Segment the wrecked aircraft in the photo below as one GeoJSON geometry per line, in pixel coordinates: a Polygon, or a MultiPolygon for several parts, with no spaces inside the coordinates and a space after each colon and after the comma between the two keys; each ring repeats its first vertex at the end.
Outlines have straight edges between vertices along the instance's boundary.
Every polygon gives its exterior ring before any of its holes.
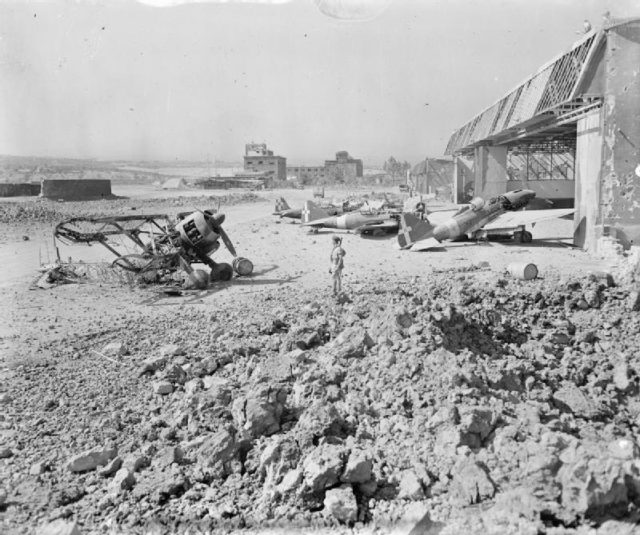
{"type": "MultiPolygon", "coordinates": [[[[273,215],[277,215],[281,218],[301,219],[302,215],[303,209],[294,209],[289,206],[284,197],[280,197],[275,204],[273,215]]],[[[328,203],[322,204],[321,207],[330,216],[336,215],[356,209],[349,201],[345,201],[339,206],[328,203]]]]}
{"type": "Polygon", "coordinates": [[[230,239],[222,226],[226,216],[206,210],[178,214],[176,221],[166,215],[144,215],[97,218],[75,218],[61,222],[54,231],[58,261],[60,256],[57,240],[63,243],[101,244],[116,256],[112,265],[128,271],[160,279],[165,275],[183,268],[195,286],[202,287],[207,285],[209,281],[229,281],[234,272],[245,277],[253,272],[253,264],[246,258],[238,256],[230,239]],[[232,264],[215,262],[210,256],[220,248],[220,238],[234,259],[232,264]],[[133,254],[122,254],[121,250],[126,247],[116,239],[120,238],[130,247],[132,243],[140,252],[133,254]],[[206,264],[210,269],[210,273],[193,269],[192,264],[206,264]]]}
{"type": "Polygon", "coordinates": [[[398,219],[396,214],[386,213],[376,213],[354,212],[336,216],[332,216],[321,208],[316,205],[311,201],[306,201],[302,213],[302,222],[303,226],[309,226],[315,233],[321,228],[352,230],[363,236],[378,236],[384,234],[397,233],[399,226],[398,219]]]}
{"type": "Polygon", "coordinates": [[[445,240],[453,240],[465,237],[472,239],[482,239],[493,235],[510,236],[522,243],[532,242],[532,234],[525,229],[526,225],[548,219],[569,217],[574,213],[574,209],[556,209],[521,211],[537,195],[531,190],[515,190],[490,199],[487,203],[479,197],[472,200],[470,204],[462,208],[451,218],[435,226],[427,219],[423,219],[413,214],[401,214],[400,219],[401,228],[398,234],[398,243],[401,249],[426,250],[437,247],[445,240]]]}

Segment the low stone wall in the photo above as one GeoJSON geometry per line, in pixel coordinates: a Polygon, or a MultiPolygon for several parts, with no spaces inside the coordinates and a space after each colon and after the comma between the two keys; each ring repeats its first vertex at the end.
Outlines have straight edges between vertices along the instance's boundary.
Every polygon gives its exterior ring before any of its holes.
{"type": "Polygon", "coordinates": [[[111,181],[107,179],[44,179],[42,182],[41,196],[47,198],[54,200],[82,200],[108,198],[112,198],[111,187],[111,181]]]}
{"type": "Polygon", "coordinates": [[[0,183],[0,197],[30,196],[36,196],[40,194],[41,188],[40,184],[36,183],[0,183]]]}

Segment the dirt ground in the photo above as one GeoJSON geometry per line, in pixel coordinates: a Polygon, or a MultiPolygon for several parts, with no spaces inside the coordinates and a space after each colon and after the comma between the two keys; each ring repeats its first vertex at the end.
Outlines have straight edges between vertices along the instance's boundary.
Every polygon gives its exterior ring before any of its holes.
{"type": "MultiPolygon", "coordinates": [[[[486,533],[586,533],[599,506],[622,505],[633,516],[640,477],[621,489],[604,488],[584,506],[559,495],[539,495],[513,518],[496,517],[495,508],[518,509],[506,497],[525,490],[527,478],[552,466],[538,450],[516,467],[509,467],[513,444],[542,444],[581,456],[581,424],[602,442],[635,436],[639,423],[630,407],[611,429],[602,416],[629,404],[619,396],[637,393],[637,315],[622,312],[624,297],[592,275],[612,267],[570,246],[572,222],[553,221],[535,226],[531,245],[502,242],[455,244],[434,252],[398,251],[394,237],[367,239],[343,231],[345,300],[331,298],[329,264],[332,231],[310,234],[298,224],[272,216],[275,199],[282,195],[294,207],[310,197],[310,190],[264,191],[248,202],[222,204],[226,228],[239,254],[253,261],[255,274],[183,296],[167,297],[154,287],[126,284],[111,277],[42,289],[31,289],[40,263],[53,261],[52,231],[56,217],[76,213],[167,213],[212,207],[217,201],[194,192],[125,188],[113,192],[129,199],[86,203],[49,203],[54,215],[21,216],[0,226],[0,249],[4,272],[0,281],[0,407],[0,532],[35,533],[47,522],[76,523],[81,533],[165,533],[196,529],[214,531],[290,532],[309,530],[352,532],[445,533],[468,532],[474,508],[494,511],[482,517],[486,533]],[[617,348],[628,368],[616,402],[593,417],[552,398],[575,373],[602,375],[599,363],[584,371],[575,359],[595,351],[584,333],[597,331],[597,352],[612,352],[612,329],[628,333],[628,344],[617,348]],[[540,273],[536,281],[516,281],[504,272],[511,262],[536,263],[540,273]],[[510,379],[485,379],[491,367],[519,369],[513,388],[504,386],[510,379]],[[105,461],[76,472],[77,457],[89,450],[105,461]],[[538,420],[536,431],[518,431],[534,405],[538,420]],[[554,372],[527,368],[529,359],[548,360],[554,372]],[[572,339],[544,339],[547,327],[572,339]],[[327,471],[334,459],[341,459],[342,467],[327,471]],[[485,310],[503,310],[499,321],[485,310]],[[113,353],[104,348],[110,343],[120,344],[113,353]],[[526,346],[539,342],[541,354],[526,346]],[[103,472],[118,459],[111,474],[103,472]]],[[[71,246],[61,249],[61,256],[93,262],[110,259],[110,254],[95,247],[71,246]]],[[[547,484],[566,483],[559,463],[547,484]]],[[[326,197],[343,198],[345,191],[330,191],[326,197]]],[[[610,381],[597,383],[599,397],[610,381]]],[[[215,258],[231,260],[226,251],[215,258]]],[[[637,444],[628,457],[637,458],[637,444]]],[[[583,378],[577,385],[594,385],[583,378]]]]}
{"type": "MultiPolygon", "coordinates": [[[[328,260],[332,245],[331,238],[336,232],[343,236],[343,247],[347,253],[343,282],[345,288],[389,276],[402,280],[427,274],[432,270],[462,267],[487,261],[493,273],[502,273],[511,262],[536,263],[541,279],[550,274],[571,275],[606,269],[608,264],[570,246],[572,233],[572,221],[561,220],[542,222],[533,229],[535,241],[527,246],[510,242],[455,243],[435,252],[414,252],[397,250],[395,236],[367,239],[346,231],[321,230],[318,234],[312,234],[295,222],[271,216],[276,198],[283,196],[292,207],[301,206],[310,196],[310,190],[291,190],[262,191],[256,202],[220,207],[227,217],[225,226],[239,254],[250,259],[256,267],[253,276],[213,288],[197,301],[200,306],[222,306],[232,300],[248,298],[264,289],[304,290],[325,288],[329,298],[331,281],[328,271],[328,260]]],[[[72,329],[84,312],[81,298],[74,298],[77,287],[62,287],[48,292],[28,290],[37,275],[39,266],[56,260],[52,236],[55,223],[27,221],[16,224],[4,224],[0,236],[0,255],[3,259],[3,274],[0,280],[0,296],[9,306],[3,307],[1,332],[4,344],[25,332],[23,310],[31,318],[30,312],[41,310],[51,317],[56,317],[62,336],[68,324],[72,329]],[[64,301],[52,305],[51,298],[64,301]]],[[[175,213],[192,209],[205,209],[217,204],[216,199],[225,193],[209,192],[210,202],[202,200],[202,190],[161,190],[152,186],[115,185],[113,194],[128,198],[120,209],[111,211],[106,200],[86,203],[64,203],[64,208],[73,212],[78,204],[86,211],[94,204],[97,210],[118,214],[147,213],[175,213]]],[[[96,315],[117,319],[121,306],[136,307],[147,300],[152,290],[143,292],[133,300],[131,289],[103,284],[99,289],[100,297],[90,304],[96,315]],[[117,304],[107,301],[105,294],[112,292],[117,304]]],[[[60,247],[60,258],[98,262],[110,262],[114,256],[100,246],[64,245],[60,247]]],[[[325,199],[338,201],[351,194],[367,194],[373,191],[326,190],[325,199]]],[[[215,257],[229,263],[233,257],[224,249],[215,257]]],[[[178,305],[180,300],[163,300],[169,307],[178,305]]],[[[33,202],[26,197],[16,202],[33,202]]],[[[434,204],[436,210],[443,206],[434,204]]]]}

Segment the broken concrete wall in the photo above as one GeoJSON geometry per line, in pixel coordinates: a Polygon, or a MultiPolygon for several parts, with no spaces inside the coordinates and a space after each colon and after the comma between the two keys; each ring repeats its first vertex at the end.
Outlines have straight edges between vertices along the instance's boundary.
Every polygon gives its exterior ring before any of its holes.
{"type": "Polygon", "coordinates": [[[83,200],[107,198],[112,197],[110,180],[102,179],[77,180],[71,179],[63,179],[57,180],[45,179],[42,181],[41,196],[43,197],[55,200],[83,200]]]}
{"type": "Polygon", "coordinates": [[[607,32],[605,59],[606,64],[605,91],[605,99],[603,111],[604,131],[601,194],[601,201],[604,232],[616,239],[625,247],[640,244],[640,119],[640,35],[640,21],[636,20],[610,28],[607,32]]]}
{"type": "Polygon", "coordinates": [[[39,195],[41,187],[39,183],[0,183],[0,197],[30,196],[35,196],[39,195]]]}
{"type": "Polygon", "coordinates": [[[578,120],[577,125],[575,198],[574,233],[574,244],[594,252],[597,240],[601,235],[600,200],[600,188],[602,157],[602,110],[597,110],[578,120]]]}

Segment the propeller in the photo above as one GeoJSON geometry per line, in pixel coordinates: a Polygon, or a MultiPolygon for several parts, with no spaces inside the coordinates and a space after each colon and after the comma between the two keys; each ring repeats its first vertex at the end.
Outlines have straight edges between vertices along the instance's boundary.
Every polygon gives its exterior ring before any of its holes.
{"type": "Polygon", "coordinates": [[[225,230],[223,229],[222,224],[224,222],[225,218],[224,214],[212,215],[206,212],[202,212],[205,218],[215,232],[220,235],[225,245],[234,258],[238,255],[232,243],[225,230]]]}

